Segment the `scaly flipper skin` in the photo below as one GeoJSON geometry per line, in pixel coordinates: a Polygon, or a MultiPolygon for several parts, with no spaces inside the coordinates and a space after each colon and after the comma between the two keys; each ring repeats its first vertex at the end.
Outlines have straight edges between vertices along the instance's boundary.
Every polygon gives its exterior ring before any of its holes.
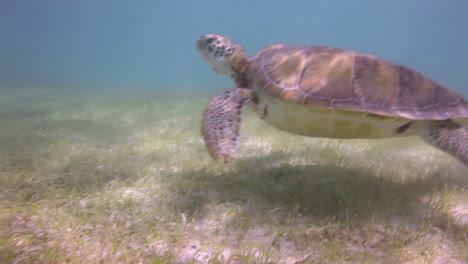
{"type": "Polygon", "coordinates": [[[202,124],[202,134],[207,148],[213,159],[226,163],[234,159],[236,150],[238,145],[238,138],[240,129],[241,117],[241,110],[245,102],[250,99],[252,95],[252,91],[248,89],[238,88],[228,88],[211,98],[204,112],[202,124]]]}
{"type": "Polygon", "coordinates": [[[468,129],[460,125],[449,119],[447,120],[425,120],[415,121],[416,129],[420,136],[426,141],[432,145],[452,155],[468,165],[468,129]]]}

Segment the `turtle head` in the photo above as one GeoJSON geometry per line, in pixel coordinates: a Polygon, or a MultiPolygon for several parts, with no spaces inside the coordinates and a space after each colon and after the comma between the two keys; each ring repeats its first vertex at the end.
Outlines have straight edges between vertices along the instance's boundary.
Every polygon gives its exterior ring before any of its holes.
{"type": "Polygon", "coordinates": [[[246,72],[248,64],[248,57],[244,50],[241,46],[225,37],[215,34],[207,34],[202,36],[197,40],[196,45],[198,50],[211,67],[216,71],[224,74],[232,78],[237,82],[239,78],[243,78],[245,72],[246,72]]]}

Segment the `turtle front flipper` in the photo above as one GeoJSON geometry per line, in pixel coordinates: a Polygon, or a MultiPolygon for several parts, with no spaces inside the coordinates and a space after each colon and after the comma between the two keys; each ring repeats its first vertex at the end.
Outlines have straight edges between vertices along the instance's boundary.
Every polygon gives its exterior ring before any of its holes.
{"type": "Polygon", "coordinates": [[[468,166],[468,129],[461,125],[449,119],[447,120],[424,120],[416,121],[416,129],[421,137],[430,144],[454,156],[463,162],[468,166]]]}
{"type": "Polygon", "coordinates": [[[211,98],[204,112],[202,124],[202,134],[207,148],[213,159],[227,163],[235,158],[235,154],[238,144],[238,139],[240,130],[241,116],[241,110],[245,102],[251,98],[252,94],[252,90],[241,88],[228,88],[211,98]]]}

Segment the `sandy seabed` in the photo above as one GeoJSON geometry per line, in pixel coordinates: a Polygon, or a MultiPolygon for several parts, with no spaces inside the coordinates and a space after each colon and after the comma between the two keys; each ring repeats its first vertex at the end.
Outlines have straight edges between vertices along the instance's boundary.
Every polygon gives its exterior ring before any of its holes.
{"type": "Polygon", "coordinates": [[[31,92],[6,93],[0,100],[0,263],[468,263],[468,173],[465,166],[453,158],[427,145],[417,138],[378,140],[334,140],[302,137],[275,130],[262,122],[248,110],[244,111],[241,141],[237,160],[227,165],[215,164],[208,156],[200,135],[201,114],[210,94],[158,94],[154,93],[124,94],[68,94],[51,91],[31,92]]]}

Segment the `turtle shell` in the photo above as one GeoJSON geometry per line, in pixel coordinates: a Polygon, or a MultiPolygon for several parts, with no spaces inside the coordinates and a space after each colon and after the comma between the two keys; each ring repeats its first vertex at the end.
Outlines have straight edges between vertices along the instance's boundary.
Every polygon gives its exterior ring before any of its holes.
{"type": "Polygon", "coordinates": [[[263,49],[252,59],[249,71],[249,80],[255,92],[267,94],[287,102],[305,106],[363,112],[379,115],[419,120],[426,119],[441,120],[451,118],[468,118],[468,103],[461,95],[425,77],[421,74],[409,68],[386,61],[372,56],[351,51],[328,47],[305,46],[278,44],[263,49]]]}

